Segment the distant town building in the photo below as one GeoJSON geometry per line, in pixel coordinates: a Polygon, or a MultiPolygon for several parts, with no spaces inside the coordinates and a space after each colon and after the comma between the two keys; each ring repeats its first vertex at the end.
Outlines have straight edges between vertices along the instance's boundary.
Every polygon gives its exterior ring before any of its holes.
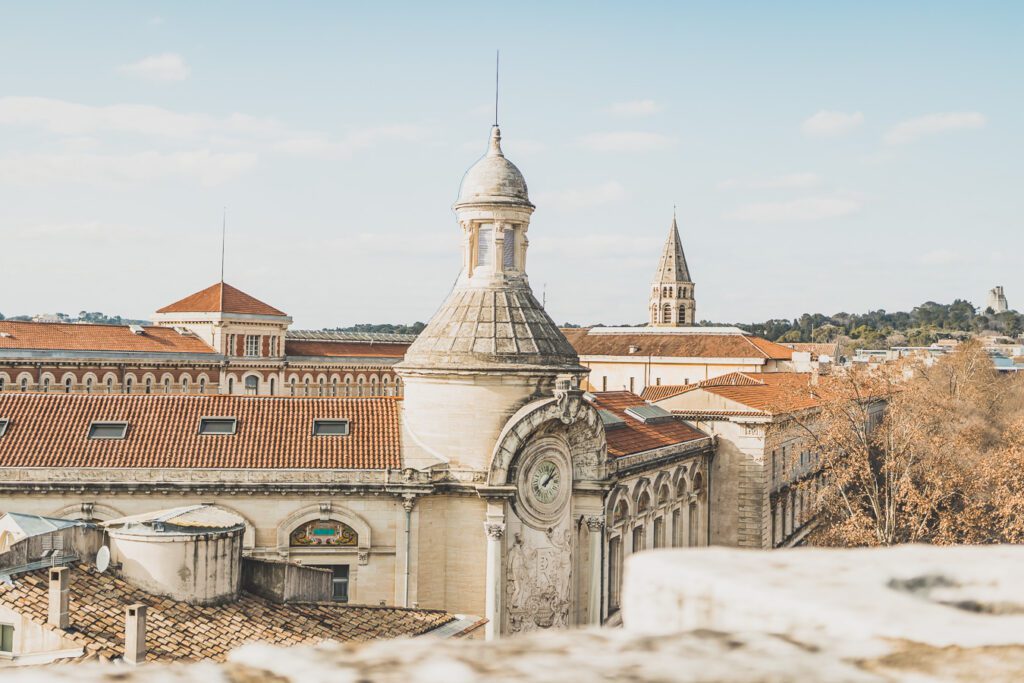
{"type": "Polygon", "coordinates": [[[695,303],[694,284],[691,278],[682,246],[675,215],[652,283],[649,305],[649,322],[651,326],[666,327],[675,327],[693,325],[695,320],[695,303]]]}
{"type": "Polygon", "coordinates": [[[988,301],[986,309],[990,308],[997,314],[1005,312],[1009,310],[1007,299],[1005,295],[1003,286],[997,286],[989,291],[988,297],[988,301]]]}

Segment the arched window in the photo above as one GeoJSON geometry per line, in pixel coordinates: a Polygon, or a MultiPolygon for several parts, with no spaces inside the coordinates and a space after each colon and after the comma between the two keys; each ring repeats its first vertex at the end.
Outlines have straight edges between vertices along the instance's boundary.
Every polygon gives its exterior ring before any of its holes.
{"type": "Polygon", "coordinates": [[[614,509],[613,516],[613,525],[617,525],[626,521],[628,517],[628,505],[625,500],[619,500],[614,509]]]}
{"type": "Polygon", "coordinates": [[[93,377],[87,377],[85,381],[85,391],[87,394],[91,394],[93,390],[93,377]]]}
{"type": "Polygon", "coordinates": [[[290,395],[295,397],[296,393],[296,386],[297,382],[295,377],[292,377],[289,382],[290,391],[290,395]]]}
{"type": "Polygon", "coordinates": [[[170,377],[165,377],[163,381],[163,388],[165,394],[171,394],[171,387],[172,383],[170,377]]]}
{"type": "Polygon", "coordinates": [[[23,392],[27,392],[28,388],[28,379],[24,377],[23,377],[20,382],[20,391],[23,392]]]}
{"type": "Polygon", "coordinates": [[[699,546],[699,509],[696,501],[689,504],[689,546],[694,547],[699,546]]]}
{"type": "Polygon", "coordinates": [[[678,312],[678,318],[679,322],[685,322],[687,317],[686,314],[686,309],[684,306],[680,306],[678,312]]]}
{"type": "Polygon", "coordinates": [[[189,377],[184,375],[181,379],[181,385],[182,393],[188,393],[190,388],[189,383],[189,377]]]}
{"type": "Polygon", "coordinates": [[[344,379],[344,383],[345,385],[344,390],[344,394],[347,398],[352,395],[352,375],[347,375],[344,379]]]}
{"type": "Polygon", "coordinates": [[[622,582],[622,568],[623,558],[621,537],[616,536],[609,541],[609,555],[608,578],[609,587],[608,604],[609,611],[614,611],[619,608],[622,582]]]}
{"type": "Polygon", "coordinates": [[[72,390],[73,382],[71,377],[66,377],[64,380],[64,393],[70,394],[72,390]]]}
{"type": "Polygon", "coordinates": [[[49,391],[50,385],[50,379],[51,378],[47,377],[43,379],[43,389],[42,389],[44,393],[49,391]]]}
{"type": "Polygon", "coordinates": [[[353,547],[358,546],[358,535],[356,531],[344,523],[334,520],[314,520],[301,525],[293,530],[289,537],[289,545],[295,547],[324,546],[334,546],[353,547]]]}
{"type": "Polygon", "coordinates": [[[133,378],[127,377],[124,381],[124,392],[131,395],[133,387],[133,378]]]}
{"type": "Polygon", "coordinates": [[[274,396],[275,392],[275,379],[276,378],[272,377],[269,380],[269,394],[274,396]]]}
{"type": "Polygon", "coordinates": [[[234,393],[234,377],[229,377],[227,383],[227,393],[230,395],[234,393]]]}
{"type": "Polygon", "coordinates": [[[662,323],[668,323],[672,322],[671,319],[672,308],[670,304],[666,303],[663,305],[662,318],[662,323]]]}
{"type": "Polygon", "coordinates": [[[382,394],[386,396],[394,395],[390,386],[390,380],[389,376],[385,375],[382,379],[382,383],[383,389],[382,394]]]}
{"type": "Polygon", "coordinates": [[[326,395],[325,378],[321,377],[318,382],[318,395],[322,397],[326,395]]]}
{"type": "Polygon", "coordinates": [[[360,375],[357,379],[357,396],[364,396],[364,384],[365,380],[364,376],[360,375]]]}
{"type": "Polygon", "coordinates": [[[331,396],[334,397],[338,396],[338,381],[337,377],[332,377],[331,382],[331,396]]]}
{"type": "Polygon", "coordinates": [[[254,395],[258,393],[258,389],[259,381],[258,376],[250,375],[245,378],[245,393],[247,394],[254,395]]]}
{"type": "Polygon", "coordinates": [[[375,396],[379,395],[378,390],[378,379],[376,375],[370,375],[370,395],[375,396]]]}
{"type": "Polygon", "coordinates": [[[205,377],[201,377],[199,380],[199,393],[203,395],[206,391],[206,383],[207,381],[205,377]]]}
{"type": "Polygon", "coordinates": [[[148,394],[152,393],[153,381],[151,377],[147,377],[145,380],[145,393],[148,394]]]}
{"type": "Polygon", "coordinates": [[[105,383],[106,385],[106,390],[108,394],[114,392],[114,377],[108,376],[105,383]]]}
{"type": "Polygon", "coordinates": [[[305,396],[311,396],[311,383],[309,378],[304,379],[304,392],[305,396]]]}
{"type": "Polygon", "coordinates": [[[640,494],[637,500],[637,516],[642,515],[649,511],[651,499],[646,490],[640,494]]]}
{"type": "Polygon", "coordinates": [[[5,388],[6,378],[2,376],[0,376],[0,392],[2,392],[5,388]]]}

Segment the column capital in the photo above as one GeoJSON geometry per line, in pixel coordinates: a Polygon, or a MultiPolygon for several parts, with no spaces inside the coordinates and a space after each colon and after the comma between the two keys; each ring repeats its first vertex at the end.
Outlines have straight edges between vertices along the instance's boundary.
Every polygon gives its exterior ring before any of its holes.
{"type": "Polygon", "coordinates": [[[496,522],[484,522],[484,526],[485,532],[489,539],[497,541],[502,539],[505,531],[505,524],[496,522]]]}
{"type": "Polygon", "coordinates": [[[589,531],[592,533],[598,533],[605,527],[605,521],[603,516],[588,516],[585,520],[589,531]]]}

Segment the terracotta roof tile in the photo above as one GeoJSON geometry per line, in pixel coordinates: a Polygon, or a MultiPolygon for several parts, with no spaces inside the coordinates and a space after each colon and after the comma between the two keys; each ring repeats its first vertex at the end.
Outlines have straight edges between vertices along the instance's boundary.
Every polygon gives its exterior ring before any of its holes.
{"type": "Polygon", "coordinates": [[[218,282],[211,286],[160,309],[156,313],[176,313],[180,312],[193,313],[215,312],[280,316],[286,316],[287,314],[262,302],[234,287],[225,283],[218,282]]]}
{"type": "Polygon", "coordinates": [[[0,349],[142,352],[215,354],[215,351],[198,338],[190,335],[182,335],[169,327],[143,326],[144,334],[134,334],[127,325],[113,325],[0,321],[0,349]]]}
{"type": "MultiPolygon", "coordinates": [[[[238,600],[218,606],[200,606],[149,594],[109,573],[100,574],[90,567],[76,565],[71,568],[69,579],[69,613],[71,629],[63,632],[65,636],[104,659],[121,658],[124,651],[124,611],[129,604],[147,604],[147,661],[200,660],[223,661],[230,650],[249,642],[280,644],[317,643],[328,640],[353,641],[420,635],[452,621],[454,617],[444,611],[385,607],[352,606],[335,603],[275,603],[244,592],[238,600]]],[[[47,569],[15,576],[12,585],[0,584],[0,603],[8,606],[38,624],[45,625],[48,611],[48,584],[47,569]]]]}
{"type": "Polygon", "coordinates": [[[711,333],[706,334],[642,333],[590,334],[592,328],[569,328],[562,331],[581,357],[591,356],[682,357],[723,358],[759,358],[779,360],[792,359],[792,349],[751,335],[711,333]],[[637,347],[636,352],[630,352],[631,347],[637,347]]]}
{"type": "Polygon", "coordinates": [[[686,384],[682,385],[659,385],[647,386],[640,395],[645,401],[654,402],[675,396],[693,390],[698,385],[694,384],[686,384]]]}
{"type": "Polygon", "coordinates": [[[300,398],[239,396],[30,394],[4,393],[0,395],[0,418],[9,419],[8,429],[0,439],[0,467],[47,467],[365,469],[397,468],[401,465],[398,399],[385,397],[361,398],[300,398]],[[88,425],[94,421],[128,421],[127,437],[121,440],[88,440],[88,425]],[[201,417],[236,416],[238,429],[234,435],[199,435],[198,426],[201,417]],[[349,436],[312,436],[313,418],[349,419],[349,436]]]}
{"type": "Polygon", "coordinates": [[[664,422],[644,423],[629,415],[625,412],[627,408],[648,405],[642,398],[628,391],[594,392],[594,404],[597,408],[609,411],[624,420],[624,424],[607,429],[606,436],[609,456],[616,457],[630,455],[677,444],[706,438],[706,435],[680,420],[673,419],[664,422]]]}
{"type": "Polygon", "coordinates": [[[285,346],[287,356],[332,357],[357,357],[399,359],[403,358],[410,344],[394,343],[376,343],[345,341],[303,341],[287,339],[285,346]]]}
{"type": "Polygon", "coordinates": [[[748,374],[736,372],[724,375],[704,381],[695,386],[748,407],[763,414],[777,414],[814,407],[820,404],[809,392],[811,373],[793,373],[789,372],[748,374]]]}

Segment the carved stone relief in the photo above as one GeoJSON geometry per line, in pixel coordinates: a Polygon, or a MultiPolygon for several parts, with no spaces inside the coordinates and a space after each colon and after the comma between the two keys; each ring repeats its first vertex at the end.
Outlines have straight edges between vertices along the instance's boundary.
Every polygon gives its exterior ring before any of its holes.
{"type": "Polygon", "coordinates": [[[572,568],[572,535],[567,515],[554,526],[542,531],[531,528],[514,519],[513,523],[517,530],[507,536],[505,618],[504,632],[510,634],[521,633],[552,628],[566,628],[570,625],[572,568]]]}

